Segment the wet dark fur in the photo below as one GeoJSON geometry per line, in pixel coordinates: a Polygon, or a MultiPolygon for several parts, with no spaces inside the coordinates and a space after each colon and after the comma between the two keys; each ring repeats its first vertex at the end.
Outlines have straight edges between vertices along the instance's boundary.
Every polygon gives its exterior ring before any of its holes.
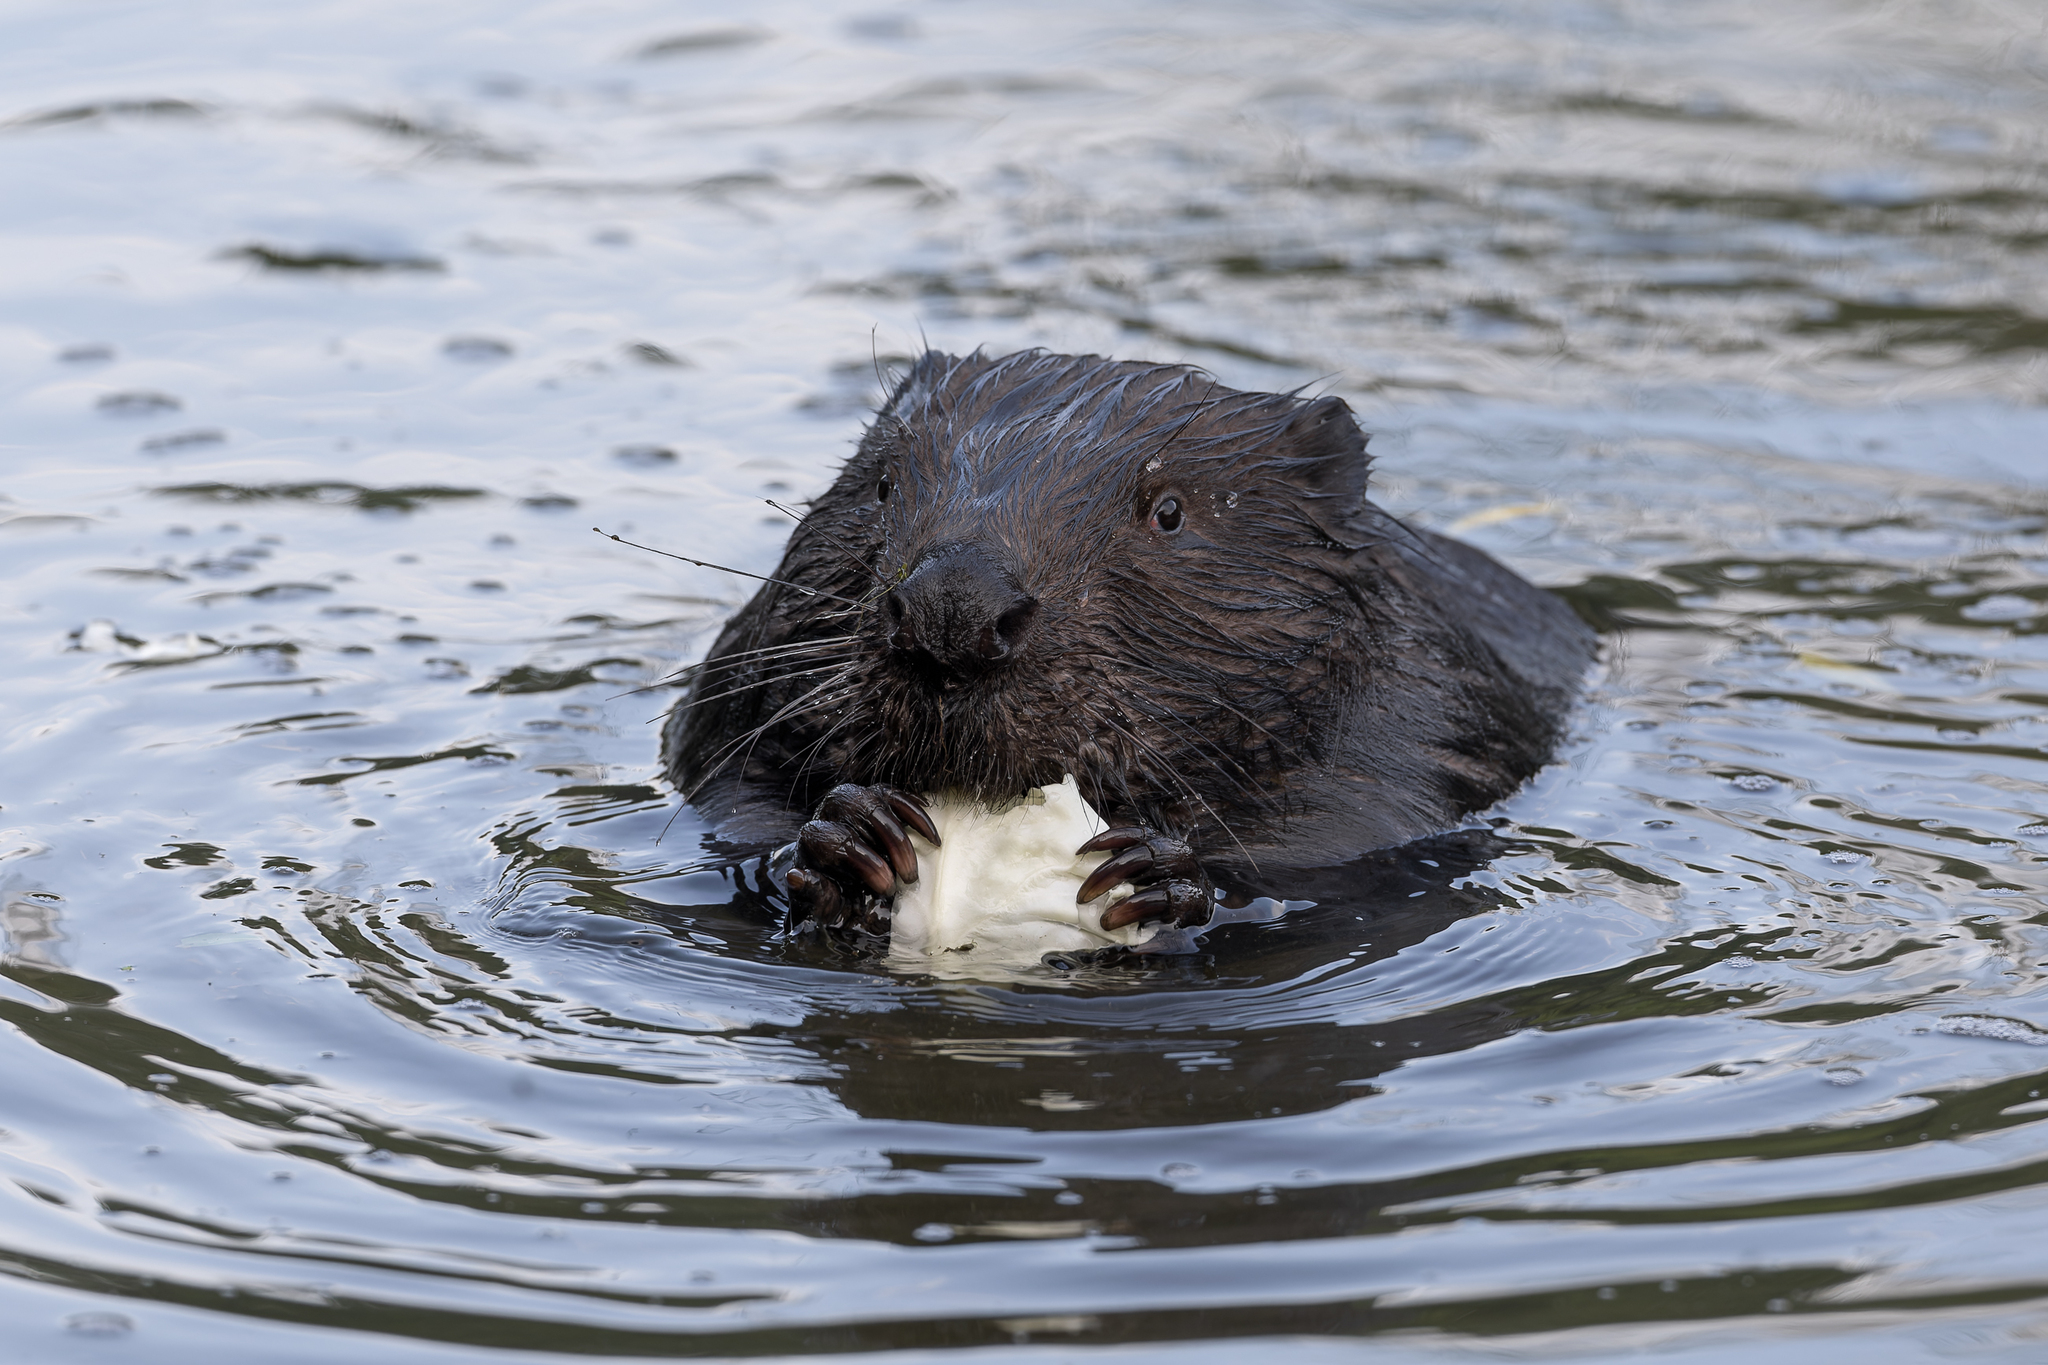
{"type": "Polygon", "coordinates": [[[1593,637],[1564,604],[1468,546],[1402,524],[1366,499],[1366,442],[1341,399],[1237,392],[1192,369],[1031,352],[1004,357],[925,355],[892,395],[839,476],[795,530],[776,578],[818,590],[812,597],[771,583],[729,622],[664,728],[666,773],[727,839],[761,845],[787,840],[835,783],[892,783],[920,793],[955,789],[998,800],[1071,774],[1105,815],[1184,834],[1207,863],[1246,869],[1327,865],[1441,830],[1508,794],[1547,760],[1593,650],[1593,637]],[[1039,604],[1013,655],[978,676],[945,676],[926,657],[894,648],[880,598],[936,548],[976,545],[1039,604]],[[1164,536],[1150,517],[1169,492],[1186,508],[1182,531],[1164,536]]]}

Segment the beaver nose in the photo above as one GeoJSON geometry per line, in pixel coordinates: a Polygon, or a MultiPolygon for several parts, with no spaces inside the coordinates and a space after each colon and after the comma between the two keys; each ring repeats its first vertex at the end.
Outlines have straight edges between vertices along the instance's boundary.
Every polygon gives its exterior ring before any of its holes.
{"type": "Polygon", "coordinates": [[[966,676],[997,666],[1018,649],[1036,617],[1038,605],[1003,567],[975,545],[958,544],[940,547],[926,554],[912,571],[884,600],[892,625],[891,644],[900,651],[920,653],[949,673],[966,676]]]}

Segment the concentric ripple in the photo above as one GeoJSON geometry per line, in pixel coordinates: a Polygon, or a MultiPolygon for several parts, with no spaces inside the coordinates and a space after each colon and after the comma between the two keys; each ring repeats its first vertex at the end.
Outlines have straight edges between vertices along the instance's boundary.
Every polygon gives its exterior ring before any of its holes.
{"type": "Polygon", "coordinates": [[[0,235],[0,640],[0,1312],[25,1359],[470,1362],[1006,1350],[1024,1357],[1483,1359],[2035,1359],[2048,1324],[2039,1209],[2048,1160],[2048,515],[2040,24],[2009,5],[1237,6],[754,5],[213,5],[204,24],[127,2],[16,8],[0,51],[0,161],[20,186],[0,235]],[[1373,432],[1378,497],[1551,585],[1606,634],[1603,664],[1557,764],[1463,830],[1275,885],[1290,913],[1211,929],[1193,953],[1134,966],[924,976],[784,930],[759,865],[719,848],[658,777],[655,733],[676,667],[700,655],[749,584],[632,549],[610,534],[762,573],[902,361],[924,345],[1055,348],[1199,363],[1235,386],[1341,393],[1373,432]]]}

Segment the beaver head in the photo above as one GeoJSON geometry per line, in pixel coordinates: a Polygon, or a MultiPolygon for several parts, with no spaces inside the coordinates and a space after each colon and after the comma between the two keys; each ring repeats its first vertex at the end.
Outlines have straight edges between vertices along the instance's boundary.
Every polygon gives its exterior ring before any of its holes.
{"type": "Polygon", "coordinates": [[[926,353],[894,391],[835,482],[796,529],[779,577],[818,595],[770,587],[734,637],[775,644],[699,681],[679,749],[689,752],[692,733],[753,737],[739,762],[784,787],[797,808],[836,782],[881,783],[1002,800],[1073,772],[1092,801],[1190,827],[1226,806],[1242,814],[1273,802],[1272,777],[1315,757],[1332,706],[1355,670],[1362,622],[1346,573],[1345,519],[1364,499],[1366,442],[1341,399],[1233,391],[1197,369],[1032,352],[997,358],[926,353]]]}

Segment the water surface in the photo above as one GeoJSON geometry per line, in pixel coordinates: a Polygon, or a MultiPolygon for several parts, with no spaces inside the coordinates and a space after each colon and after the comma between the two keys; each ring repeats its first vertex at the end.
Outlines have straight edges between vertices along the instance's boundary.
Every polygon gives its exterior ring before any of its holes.
{"type": "Polygon", "coordinates": [[[2048,1051],[2048,495],[2048,223],[2041,17],[2017,3],[1042,5],[365,4],[15,4],[0,23],[0,557],[0,773],[0,1271],[5,1320],[37,1360],[479,1361],[966,1351],[1223,1359],[1279,1343],[1305,1360],[1588,1359],[1654,1349],[1687,1361],[2037,1359],[2048,1330],[2048,1051]],[[1202,364],[1233,385],[1341,393],[1375,434],[1380,499],[1562,590],[1608,633],[1605,668],[1558,764],[1466,831],[1313,878],[1314,910],[1221,930],[1159,970],[923,980],[785,941],[755,873],[714,871],[653,764],[664,677],[703,651],[745,584],[614,544],[591,526],[765,572],[800,500],[826,483],[891,366],[925,345],[1079,350],[1202,364]]]}

